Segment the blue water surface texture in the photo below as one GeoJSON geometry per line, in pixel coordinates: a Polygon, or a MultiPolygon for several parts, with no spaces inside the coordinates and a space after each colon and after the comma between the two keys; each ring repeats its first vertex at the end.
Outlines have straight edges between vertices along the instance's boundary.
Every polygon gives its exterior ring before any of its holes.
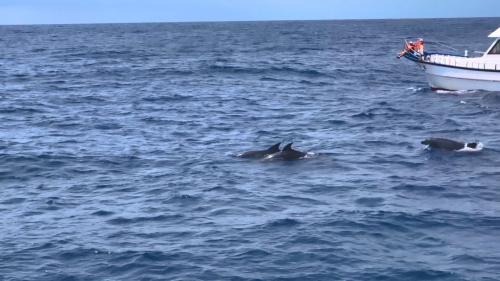
{"type": "Polygon", "coordinates": [[[432,92],[422,71],[410,61],[396,59],[404,38],[411,36],[445,42],[460,50],[485,50],[492,41],[486,36],[500,25],[500,18],[486,19],[199,23],[0,26],[0,280],[430,280],[500,280],[500,93],[479,91],[461,92],[432,92]],[[312,158],[292,162],[248,160],[235,157],[240,152],[267,147],[279,141],[292,142],[297,149],[314,153],[312,158]],[[481,141],[486,148],[479,153],[445,153],[426,151],[420,142],[427,137],[444,137],[465,141],[481,141]]]}

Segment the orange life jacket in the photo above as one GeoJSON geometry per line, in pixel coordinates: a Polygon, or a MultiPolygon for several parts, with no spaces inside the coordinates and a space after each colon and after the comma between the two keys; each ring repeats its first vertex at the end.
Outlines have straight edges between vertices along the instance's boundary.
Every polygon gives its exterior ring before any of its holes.
{"type": "Polygon", "coordinates": [[[423,53],[424,51],[424,42],[422,41],[418,41],[413,45],[415,46],[415,50],[420,53],[423,53]]]}

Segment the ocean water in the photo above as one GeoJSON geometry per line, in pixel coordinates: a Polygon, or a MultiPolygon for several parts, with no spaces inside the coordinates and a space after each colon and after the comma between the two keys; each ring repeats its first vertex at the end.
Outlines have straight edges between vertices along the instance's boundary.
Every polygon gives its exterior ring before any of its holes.
{"type": "Polygon", "coordinates": [[[486,36],[500,25],[500,18],[485,19],[276,22],[0,26],[0,280],[454,280],[500,281],[500,93],[479,91],[463,92],[432,92],[422,72],[410,62],[396,59],[404,37],[413,36],[446,42],[460,50],[485,50],[491,42],[486,36]],[[234,156],[244,151],[265,148],[279,141],[293,142],[296,149],[316,153],[311,159],[292,162],[243,160],[234,156]],[[465,141],[481,141],[486,147],[481,153],[445,153],[426,151],[419,142],[428,137],[445,137],[465,141]]]}

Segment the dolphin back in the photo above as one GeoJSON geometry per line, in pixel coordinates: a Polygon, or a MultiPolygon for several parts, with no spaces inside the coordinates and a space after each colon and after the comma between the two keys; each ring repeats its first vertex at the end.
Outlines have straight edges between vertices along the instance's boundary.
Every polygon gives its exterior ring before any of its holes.
{"type": "Polygon", "coordinates": [[[279,147],[281,143],[278,143],[272,146],[267,149],[263,150],[249,151],[243,153],[238,156],[241,158],[255,158],[253,159],[263,158],[271,154],[273,154],[279,152],[279,147]]]}
{"type": "Polygon", "coordinates": [[[448,139],[442,138],[432,138],[422,141],[422,144],[427,145],[432,148],[438,149],[449,150],[459,150],[463,148],[464,148],[465,144],[463,143],[448,139]]]}

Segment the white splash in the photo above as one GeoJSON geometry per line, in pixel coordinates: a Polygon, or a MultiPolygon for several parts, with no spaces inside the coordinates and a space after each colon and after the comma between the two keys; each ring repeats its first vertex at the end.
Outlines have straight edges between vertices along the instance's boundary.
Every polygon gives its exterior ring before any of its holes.
{"type": "Polygon", "coordinates": [[[318,154],[313,152],[307,152],[305,156],[304,155],[303,159],[307,159],[314,158],[318,156],[318,154]]]}
{"type": "Polygon", "coordinates": [[[410,87],[406,89],[409,90],[413,92],[414,93],[420,92],[425,88],[419,87],[410,87]]]}
{"type": "Polygon", "coordinates": [[[459,150],[456,151],[459,152],[478,152],[482,150],[483,150],[484,146],[480,141],[479,144],[478,142],[476,148],[473,148],[467,147],[467,143],[466,142],[465,147],[459,150]]]}

